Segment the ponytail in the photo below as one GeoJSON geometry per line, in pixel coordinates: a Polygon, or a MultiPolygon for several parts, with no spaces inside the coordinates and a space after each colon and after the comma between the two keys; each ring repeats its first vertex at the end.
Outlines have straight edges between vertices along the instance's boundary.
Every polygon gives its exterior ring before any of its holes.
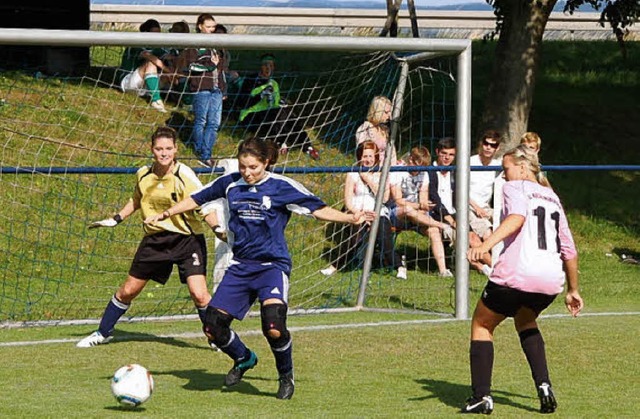
{"type": "Polygon", "coordinates": [[[537,182],[541,185],[547,187],[552,187],[544,173],[542,172],[537,153],[524,144],[520,144],[520,145],[506,152],[503,156],[511,156],[514,160],[514,164],[526,164],[528,169],[534,174],[537,182]]]}

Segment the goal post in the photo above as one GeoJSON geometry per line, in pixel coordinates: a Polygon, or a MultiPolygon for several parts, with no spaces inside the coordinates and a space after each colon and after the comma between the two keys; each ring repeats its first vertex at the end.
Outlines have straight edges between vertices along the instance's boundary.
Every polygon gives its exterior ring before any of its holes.
{"type": "MultiPolygon", "coordinates": [[[[132,219],[117,228],[98,232],[85,230],[88,221],[113,213],[132,193],[132,171],[149,161],[148,136],[158,124],[169,124],[188,136],[190,125],[189,109],[177,104],[167,117],[154,112],[143,99],[117,91],[112,73],[124,47],[144,45],[150,47],[207,47],[231,50],[241,75],[252,72],[259,52],[275,52],[284,62],[278,65],[283,91],[311,139],[322,147],[321,160],[313,161],[295,149],[279,160],[276,171],[295,178],[335,208],[342,207],[345,172],[353,171],[354,130],[365,118],[369,100],[379,94],[394,98],[390,139],[401,153],[416,145],[432,146],[439,137],[454,136],[457,143],[456,208],[468,208],[471,94],[471,42],[467,40],[270,35],[222,35],[11,29],[0,29],[0,45],[78,46],[91,48],[92,66],[82,78],[61,78],[30,72],[4,74],[0,81],[0,142],[0,185],[2,189],[0,221],[7,226],[0,235],[0,242],[6,250],[1,261],[0,323],[32,321],[80,321],[98,317],[115,288],[125,277],[134,250],[141,237],[140,221],[132,219]]],[[[396,243],[412,262],[416,279],[402,284],[391,281],[389,272],[375,265],[373,234],[362,258],[362,264],[328,279],[318,273],[336,236],[324,223],[293,216],[286,235],[295,265],[291,280],[291,308],[299,311],[377,309],[437,313],[468,319],[469,268],[465,257],[468,244],[468,211],[458,211],[455,250],[455,282],[449,285],[429,272],[428,238],[409,232],[397,236],[396,243]]],[[[164,288],[151,283],[132,306],[132,317],[178,316],[194,313],[187,292],[174,275],[164,288]]],[[[215,153],[218,158],[232,158],[237,143],[247,134],[226,109],[215,153]]],[[[199,167],[186,137],[179,157],[196,170],[204,184],[221,173],[199,167]]],[[[386,158],[382,179],[393,169],[386,158]]],[[[213,259],[213,239],[209,237],[209,255],[213,259]]]]}

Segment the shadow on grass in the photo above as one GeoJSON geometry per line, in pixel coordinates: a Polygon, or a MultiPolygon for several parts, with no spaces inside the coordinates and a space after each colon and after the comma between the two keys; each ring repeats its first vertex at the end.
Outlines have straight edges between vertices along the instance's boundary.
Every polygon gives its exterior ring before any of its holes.
{"type": "MultiPolygon", "coordinates": [[[[427,379],[417,379],[416,382],[424,387],[422,388],[431,394],[416,398],[408,399],[411,401],[419,401],[429,399],[436,398],[446,405],[459,409],[463,407],[466,400],[470,395],[470,386],[466,384],[464,385],[441,380],[427,379]]],[[[492,396],[496,405],[507,405],[530,412],[538,412],[537,408],[517,402],[513,399],[520,399],[531,400],[530,396],[496,390],[492,390],[492,396]]]]}
{"type": "MultiPolygon", "coordinates": [[[[113,340],[109,342],[109,345],[116,345],[121,343],[134,342],[148,342],[159,343],[173,346],[183,348],[203,349],[209,351],[213,350],[206,344],[204,334],[202,337],[202,344],[193,344],[172,337],[164,336],[159,336],[151,334],[138,332],[120,332],[116,330],[113,335],[113,340]]],[[[76,334],[81,337],[87,336],[84,334],[76,334]]]]}
{"type": "MultiPolygon", "coordinates": [[[[240,383],[232,387],[224,387],[224,379],[226,374],[210,373],[205,370],[199,369],[193,369],[191,370],[179,370],[157,371],[152,371],[154,376],[169,375],[188,381],[182,386],[185,390],[196,391],[213,391],[218,390],[224,393],[229,393],[234,392],[259,396],[275,397],[276,392],[264,392],[255,387],[252,382],[274,382],[276,381],[259,377],[253,377],[250,372],[245,375],[240,383]]],[[[229,365],[233,365],[230,361],[229,365]]]]}
{"type": "Polygon", "coordinates": [[[640,265],[640,252],[638,249],[622,248],[614,248],[613,253],[617,255],[622,263],[636,265],[640,265]]]}
{"type": "Polygon", "coordinates": [[[117,406],[107,406],[103,409],[114,412],[125,412],[129,414],[145,414],[146,412],[146,408],[142,406],[133,407],[129,407],[116,405],[117,406]]]}

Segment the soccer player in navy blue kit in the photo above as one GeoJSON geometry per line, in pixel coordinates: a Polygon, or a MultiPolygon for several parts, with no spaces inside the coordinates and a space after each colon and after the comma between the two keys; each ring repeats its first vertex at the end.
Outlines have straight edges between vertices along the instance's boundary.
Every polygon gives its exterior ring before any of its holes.
{"type": "Polygon", "coordinates": [[[239,172],[226,175],[218,178],[160,215],[148,218],[145,222],[151,224],[183,212],[192,210],[208,202],[225,197],[229,206],[229,230],[234,234],[233,259],[206,311],[204,326],[205,335],[221,350],[234,360],[234,365],[225,378],[225,386],[238,385],[246,371],[256,366],[258,362],[256,354],[245,346],[239,337],[230,327],[232,319],[243,319],[256,299],[260,300],[261,308],[262,329],[274,355],[279,378],[278,399],[290,399],[294,392],[292,340],[286,324],[289,280],[292,265],[284,233],[292,212],[304,215],[310,215],[320,220],[356,224],[364,223],[364,213],[360,211],[354,214],[343,213],[328,206],[299,183],[289,178],[268,171],[278,158],[278,150],[273,142],[252,138],[240,143],[238,151],[239,172]]]}

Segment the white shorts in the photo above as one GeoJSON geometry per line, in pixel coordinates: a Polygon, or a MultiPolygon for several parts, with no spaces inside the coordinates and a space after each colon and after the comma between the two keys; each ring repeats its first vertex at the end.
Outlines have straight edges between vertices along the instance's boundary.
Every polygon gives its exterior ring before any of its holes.
{"type": "Polygon", "coordinates": [[[123,92],[134,92],[141,96],[145,96],[148,92],[145,87],[144,79],[140,75],[138,69],[132,71],[125,75],[121,81],[120,87],[123,92]]]}

